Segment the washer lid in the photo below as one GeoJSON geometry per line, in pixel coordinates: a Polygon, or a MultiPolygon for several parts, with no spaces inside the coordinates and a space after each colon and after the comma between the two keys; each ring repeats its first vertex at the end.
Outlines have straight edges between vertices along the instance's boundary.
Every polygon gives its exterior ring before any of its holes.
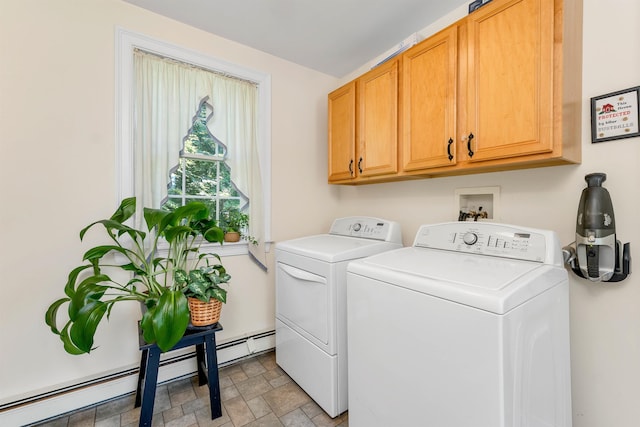
{"type": "Polygon", "coordinates": [[[503,314],[568,278],[565,270],[556,266],[535,262],[416,247],[408,247],[377,255],[361,260],[351,262],[348,267],[349,274],[355,274],[470,306],[500,314],[503,314]]]}
{"type": "Polygon", "coordinates": [[[402,247],[400,243],[388,242],[363,238],[348,237],[337,235],[324,234],[320,235],[309,236],[278,243],[275,250],[285,251],[332,263],[360,258],[402,247]]]}

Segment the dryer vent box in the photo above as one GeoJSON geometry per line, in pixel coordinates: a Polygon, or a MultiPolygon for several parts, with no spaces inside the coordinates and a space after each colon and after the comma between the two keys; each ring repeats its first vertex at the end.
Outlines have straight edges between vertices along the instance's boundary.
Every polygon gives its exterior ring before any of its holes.
{"type": "Polygon", "coordinates": [[[456,218],[460,221],[482,221],[499,222],[498,207],[499,203],[500,187],[484,187],[456,189],[455,194],[456,218]]]}

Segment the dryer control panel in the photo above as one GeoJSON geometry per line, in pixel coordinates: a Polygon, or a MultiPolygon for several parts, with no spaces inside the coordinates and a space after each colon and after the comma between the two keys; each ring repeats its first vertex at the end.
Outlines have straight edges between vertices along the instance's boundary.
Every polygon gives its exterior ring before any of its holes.
{"type": "Polygon", "coordinates": [[[348,217],[335,219],[331,227],[329,234],[372,239],[402,244],[401,231],[400,226],[397,222],[371,217],[348,217]]]}
{"type": "Polygon", "coordinates": [[[561,250],[557,237],[552,231],[492,223],[478,222],[452,222],[443,224],[423,225],[418,231],[413,246],[427,248],[508,258],[555,264],[561,257],[561,250]]]}

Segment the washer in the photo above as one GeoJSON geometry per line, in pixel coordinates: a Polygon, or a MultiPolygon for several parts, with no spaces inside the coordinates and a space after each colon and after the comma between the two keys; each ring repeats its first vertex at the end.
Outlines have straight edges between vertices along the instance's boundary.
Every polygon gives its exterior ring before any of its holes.
{"type": "Polygon", "coordinates": [[[332,418],[347,410],[346,297],[346,269],[349,261],[402,247],[400,225],[394,222],[370,217],[350,217],[335,219],[328,234],[310,236],[279,243],[276,247],[276,363],[317,402],[332,418]]]}
{"type": "Polygon", "coordinates": [[[351,262],[348,267],[347,280],[349,374],[349,426],[354,427],[415,427],[420,426],[479,427],[570,427],[571,423],[568,278],[562,263],[561,248],[556,234],[550,231],[507,225],[470,222],[456,222],[421,226],[412,246],[351,262]]]}

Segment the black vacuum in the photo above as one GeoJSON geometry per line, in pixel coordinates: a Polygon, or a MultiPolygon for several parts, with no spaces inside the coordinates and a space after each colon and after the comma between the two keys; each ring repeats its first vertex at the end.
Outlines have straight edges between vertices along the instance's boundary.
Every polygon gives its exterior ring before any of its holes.
{"type": "Polygon", "coordinates": [[[602,186],[607,177],[605,173],[593,173],[585,176],[587,187],[582,192],[579,203],[576,221],[576,234],[575,247],[569,246],[564,248],[566,261],[577,276],[593,281],[616,282],[623,280],[630,274],[630,243],[621,244],[616,238],[615,221],[612,202],[608,191],[602,186]]]}

